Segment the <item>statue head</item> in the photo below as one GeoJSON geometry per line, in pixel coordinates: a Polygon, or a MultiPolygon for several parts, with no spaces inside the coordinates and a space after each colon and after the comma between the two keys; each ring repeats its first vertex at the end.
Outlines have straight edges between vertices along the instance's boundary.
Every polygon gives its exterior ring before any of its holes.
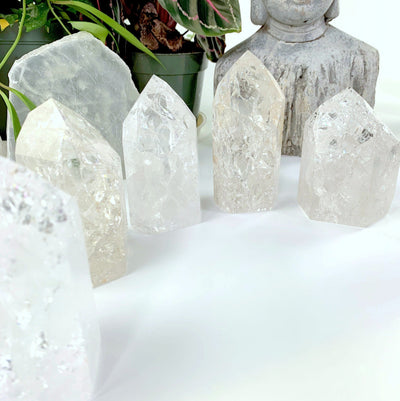
{"type": "Polygon", "coordinates": [[[329,22],[338,16],[339,12],[339,0],[251,0],[251,18],[253,23],[257,25],[263,25],[267,24],[270,17],[285,25],[296,26],[300,27],[308,24],[324,16],[326,21],[329,22]]]}

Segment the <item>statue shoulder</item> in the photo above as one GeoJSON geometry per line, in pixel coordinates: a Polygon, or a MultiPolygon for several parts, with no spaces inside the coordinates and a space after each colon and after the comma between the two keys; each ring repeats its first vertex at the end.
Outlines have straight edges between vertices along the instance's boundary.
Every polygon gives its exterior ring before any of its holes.
{"type": "Polygon", "coordinates": [[[334,27],[330,25],[324,37],[324,41],[328,42],[323,44],[325,46],[332,45],[331,49],[336,49],[340,51],[344,50],[350,52],[359,53],[364,57],[368,59],[375,60],[379,59],[379,55],[378,51],[374,47],[334,27]]]}

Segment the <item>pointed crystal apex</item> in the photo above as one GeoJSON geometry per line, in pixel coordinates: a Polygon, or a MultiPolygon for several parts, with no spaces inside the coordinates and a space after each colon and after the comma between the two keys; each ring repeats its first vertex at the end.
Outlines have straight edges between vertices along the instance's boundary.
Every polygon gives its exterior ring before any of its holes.
{"type": "Polygon", "coordinates": [[[147,233],[165,232],[199,223],[201,218],[199,189],[196,122],[194,116],[180,97],[160,78],[153,76],[125,120],[123,127],[123,137],[130,216],[131,223],[134,229],[147,233]]]}
{"type": "Polygon", "coordinates": [[[400,162],[400,141],[376,116],[373,110],[365,100],[352,89],[346,89],[323,104],[319,108],[308,120],[305,127],[298,196],[299,204],[311,219],[329,222],[363,227],[368,226],[385,216],[389,209],[394,196],[400,162]]]}
{"type": "Polygon", "coordinates": [[[0,357],[1,363],[0,400],[32,400],[51,401],[61,398],[78,401],[88,401],[92,392],[99,358],[100,337],[81,222],[77,205],[71,197],[27,169],[9,160],[0,157],[0,317],[0,357]]]}
{"type": "Polygon", "coordinates": [[[285,104],[285,97],[272,75],[258,58],[248,51],[235,63],[221,81],[216,91],[214,103],[213,153],[214,157],[214,195],[216,203],[222,210],[232,213],[255,212],[268,210],[272,208],[277,196],[285,104]]]}
{"type": "MultiPolygon", "coordinates": [[[[86,32],[79,32],[39,48],[25,55],[14,64],[9,73],[10,86],[20,91],[37,105],[41,104],[51,98],[55,99],[79,114],[95,127],[118,153],[122,160],[122,123],[138,96],[138,93],[132,81],[130,70],[120,57],[92,35],[86,32]]],[[[17,96],[11,93],[9,98],[15,107],[22,124],[28,113],[27,108],[17,96]]],[[[9,120],[7,130],[9,156],[15,159],[15,141],[11,122],[9,120]]]]}
{"type": "Polygon", "coordinates": [[[123,276],[126,271],[126,233],[127,227],[121,164],[119,156],[98,131],[79,115],[57,101],[50,99],[29,113],[19,135],[16,152],[17,161],[26,166],[75,198],[79,205],[85,233],[93,284],[97,286],[123,276]]]}

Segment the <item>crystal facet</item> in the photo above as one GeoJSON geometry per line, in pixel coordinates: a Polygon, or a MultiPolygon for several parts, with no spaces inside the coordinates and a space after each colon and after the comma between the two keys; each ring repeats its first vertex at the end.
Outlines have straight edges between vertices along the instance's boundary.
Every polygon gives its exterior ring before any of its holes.
{"type": "Polygon", "coordinates": [[[319,107],[306,123],[304,137],[300,176],[298,200],[302,208],[311,219],[356,226],[365,227],[385,216],[389,209],[394,196],[400,161],[400,140],[383,124],[378,120],[372,109],[361,96],[351,89],[346,89],[319,107]]]}
{"type": "Polygon", "coordinates": [[[5,157],[6,155],[6,147],[4,143],[1,139],[0,137],[0,156],[1,156],[5,157]]]}
{"type": "Polygon", "coordinates": [[[213,151],[214,157],[214,194],[216,203],[222,210],[232,213],[265,211],[271,209],[277,196],[278,187],[284,112],[285,108],[285,98],[276,81],[261,61],[250,52],[246,52],[232,67],[221,81],[216,91],[214,105],[213,151]]]}
{"type": "Polygon", "coordinates": [[[121,163],[118,155],[96,129],[76,113],[56,101],[50,99],[28,114],[17,141],[16,155],[17,161],[49,180],[52,184],[72,195],[78,203],[84,228],[93,284],[97,286],[123,276],[126,271],[126,236],[127,226],[125,209],[121,163]]]}
{"type": "MultiPolygon", "coordinates": [[[[85,32],[80,32],[34,50],[15,62],[9,73],[10,86],[22,92],[38,106],[48,99],[53,98],[81,115],[96,128],[119,154],[122,162],[122,123],[138,96],[138,93],[132,81],[130,71],[121,58],[90,34],[85,32]]],[[[10,98],[16,109],[22,124],[29,111],[19,98],[11,93],[10,98]]],[[[14,158],[15,146],[12,125],[9,120],[7,131],[9,150],[9,157],[14,158]]]]}
{"type": "Polygon", "coordinates": [[[130,216],[131,223],[134,229],[146,233],[165,232],[198,223],[201,219],[199,189],[196,122],[195,118],[181,98],[160,78],[153,76],[135,104],[124,123],[123,138],[130,216]]]}
{"type": "Polygon", "coordinates": [[[100,338],[79,211],[75,200],[25,168],[7,159],[0,158],[0,378],[0,400],[5,401],[89,401],[97,369],[100,345],[100,338]]]}

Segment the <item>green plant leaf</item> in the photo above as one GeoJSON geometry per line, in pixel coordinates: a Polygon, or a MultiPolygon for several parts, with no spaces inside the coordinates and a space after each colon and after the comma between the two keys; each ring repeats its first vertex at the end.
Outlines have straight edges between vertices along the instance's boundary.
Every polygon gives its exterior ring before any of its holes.
{"type": "Polygon", "coordinates": [[[27,32],[43,27],[46,24],[49,11],[50,11],[48,5],[45,3],[40,3],[36,4],[30,4],[27,8],[27,13],[25,22],[24,26],[25,26],[27,32]]]}
{"type": "Polygon", "coordinates": [[[81,31],[85,31],[90,33],[97,38],[103,42],[105,42],[109,32],[104,26],[96,24],[96,23],[80,21],[69,21],[73,28],[78,30],[81,31]]]}
{"type": "Polygon", "coordinates": [[[206,36],[221,36],[227,33],[241,31],[241,18],[239,0],[159,0],[160,5],[167,10],[175,21],[196,34],[206,36]]]}
{"type": "Polygon", "coordinates": [[[203,48],[206,53],[208,59],[213,62],[217,62],[221,58],[224,53],[226,46],[225,40],[225,36],[215,37],[208,37],[200,35],[196,35],[196,40],[199,45],[203,48]]]}
{"type": "Polygon", "coordinates": [[[0,18],[6,20],[11,27],[19,18],[17,14],[16,13],[14,14],[7,14],[9,15],[0,14],[0,18]]]}
{"type": "Polygon", "coordinates": [[[18,116],[14,107],[9,100],[7,96],[4,92],[0,90],[0,95],[5,103],[11,118],[13,126],[15,139],[17,139],[18,136],[21,129],[21,125],[18,116]]]}
{"type": "Polygon", "coordinates": [[[1,84],[1,86],[13,93],[28,107],[31,111],[37,107],[34,102],[32,102],[29,98],[19,91],[13,88],[5,86],[6,85],[1,84]]]}
{"type": "Polygon", "coordinates": [[[137,48],[147,54],[161,64],[157,57],[148,49],[130,32],[120,25],[114,20],[110,17],[97,9],[89,5],[79,1],[69,0],[51,0],[52,3],[58,5],[63,5],[68,6],[75,9],[81,9],[85,10],[89,12],[109,26],[117,33],[137,48]]]}
{"type": "MultiPolygon", "coordinates": [[[[75,9],[81,13],[81,14],[85,16],[89,19],[93,21],[95,24],[99,25],[105,29],[107,29],[97,18],[85,10],[81,9],[80,10],[78,6],[77,8],[75,9]]],[[[117,53],[119,53],[119,47],[118,43],[116,39],[110,30],[107,30],[108,34],[110,35],[114,42],[116,46],[117,53]]]]}

